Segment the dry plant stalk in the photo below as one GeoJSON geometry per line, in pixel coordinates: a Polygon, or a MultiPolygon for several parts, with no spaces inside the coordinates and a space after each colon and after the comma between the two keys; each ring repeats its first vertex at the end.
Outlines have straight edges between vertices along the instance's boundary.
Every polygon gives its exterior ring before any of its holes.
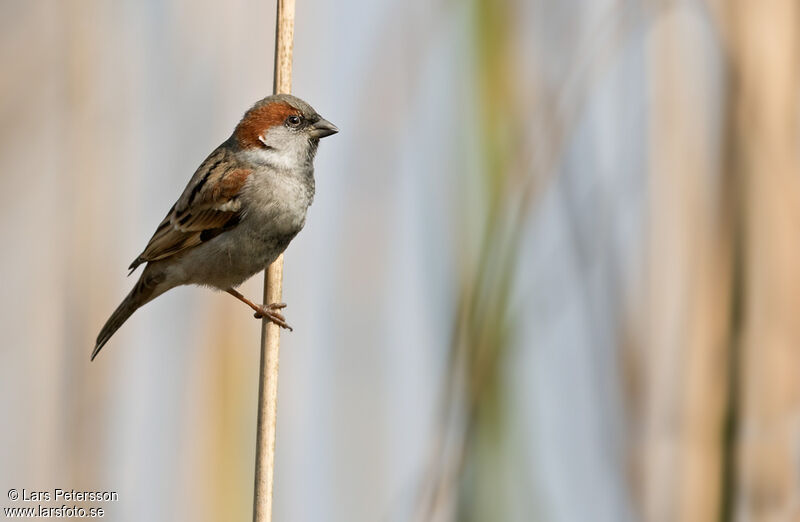
{"type": "Polygon", "coordinates": [[[731,519],[753,521],[800,520],[800,477],[797,472],[800,392],[800,243],[797,239],[797,224],[800,219],[800,166],[797,147],[800,131],[798,124],[798,90],[800,86],[800,6],[796,0],[772,0],[760,2],[736,1],[726,2],[731,70],[734,87],[731,92],[733,137],[731,145],[742,208],[742,332],[739,368],[740,390],[733,485],[731,519]]]}
{"type": "Polygon", "coordinates": [[[725,424],[731,295],[731,230],[720,185],[708,181],[715,179],[713,132],[714,120],[704,108],[710,106],[710,95],[696,80],[706,67],[695,46],[699,35],[680,13],[667,9],[656,12],[648,48],[651,80],[650,143],[647,283],[640,322],[641,378],[640,406],[636,410],[638,439],[633,450],[634,476],[642,519],[650,522],[720,520],[721,476],[723,449],[720,435],[725,424]]]}
{"type": "MultiPolygon", "coordinates": [[[[264,317],[262,324],[257,431],[253,518],[254,522],[270,522],[272,518],[272,505],[277,409],[280,327],[264,317]]],[[[273,93],[291,93],[292,54],[295,5],[294,0],[277,0],[276,34],[273,93]]],[[[265,271],[264,304],[280,302],[282,291],[283,255],[280,255],[265,271]]]]}

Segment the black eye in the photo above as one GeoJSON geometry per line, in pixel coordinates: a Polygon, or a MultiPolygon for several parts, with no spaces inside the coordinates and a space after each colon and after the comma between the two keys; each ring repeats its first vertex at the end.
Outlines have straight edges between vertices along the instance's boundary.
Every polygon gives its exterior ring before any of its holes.
{"type": "Polygon", "coordinates": [[[302,120],[299,116],[295,115],[290,115],[286,120],[286,124],[287,126],[296,128],[299,127],[302,122],[302,120]]]}

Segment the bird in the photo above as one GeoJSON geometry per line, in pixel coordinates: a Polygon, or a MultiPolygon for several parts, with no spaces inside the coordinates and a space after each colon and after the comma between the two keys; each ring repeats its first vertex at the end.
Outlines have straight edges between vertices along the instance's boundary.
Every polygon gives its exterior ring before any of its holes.
{"type": "Polygon", "coordinates": [[[256,318],[264,317],[284,328],[291,330],[281,312],[286,303],[256,304],[237,291],[236,287],[274,262],[304,226],[308,209],[314,198],[315,187],[313,163],[320,139],[337,133],[339,129],[321,116],[305,101],[289,94],[278,94],[263,98],[246,111],[231,135],[202,162],[139,256],[131,263],[129,276],[141,265],[145,266],[134,287],[114,311],[99,332],[90,360],[94,359],[112,336],[137,309],[169,290],[182,285],[200,285],[227,292],[254,310],[256,318]]]}

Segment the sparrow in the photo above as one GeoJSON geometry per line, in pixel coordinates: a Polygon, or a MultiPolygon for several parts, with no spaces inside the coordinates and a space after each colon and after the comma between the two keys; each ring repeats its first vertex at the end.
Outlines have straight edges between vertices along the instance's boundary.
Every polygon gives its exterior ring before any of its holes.
{"type": "Polygon", "coordinates": [[[141,265],[146,264],[135,286],[112,314],[99,333],[91,357],[92,361],[111,337],[137,309],[170,289],[183,285],[202,285],[225,291],[255,310],[255,318],[265,317],[282,327],[291,330],[280,310],[285,307],[284,303],[256,304],[234,289],[256,273],[262,271],[280,255],[303,227],[315,190],[313,162],[321,138],[337,133],[339,128],[320,116],[308,103],[292,95],[280,94],[261,99],[246,112],[229,138],[213,151],[195,172],[183,192],[159,225],[142,253],[131,263],[129,276],[141,265]]]}

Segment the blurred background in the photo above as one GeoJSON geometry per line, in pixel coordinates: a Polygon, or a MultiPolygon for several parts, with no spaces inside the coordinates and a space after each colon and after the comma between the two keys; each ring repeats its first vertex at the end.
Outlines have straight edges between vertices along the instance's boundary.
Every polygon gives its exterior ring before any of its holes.
{"type": "MultiPolygon", "coordinates": [[[[297,2],[293,90],[342,130],[322,143],[316,163],[317,195],[304,230],[286,251],[284,296],[295,332],[282,334],[274,517],[276,521],[800,521],[800,88],[800,4],[795,0],[446,0],[297,2]]],[[[252,508],[259,328],[250,311],[229,296],[198,288],[175,289],[137,312],[91,365],[88,358],[101,325],[134,282],[125,272],[204,157],[228,136],[246,108],[271,92],[275,5],[270,0],[3,0],[0,4],[0,258],[3,291],[0,303],[0,506],[9,507],[8,488],[117,490],[120,501],[101,504],[111,521],[249,520],[252,508]]],[[[242,287],[245,294],[259,299],[263,281],[259,275],[242,287]]]]}

